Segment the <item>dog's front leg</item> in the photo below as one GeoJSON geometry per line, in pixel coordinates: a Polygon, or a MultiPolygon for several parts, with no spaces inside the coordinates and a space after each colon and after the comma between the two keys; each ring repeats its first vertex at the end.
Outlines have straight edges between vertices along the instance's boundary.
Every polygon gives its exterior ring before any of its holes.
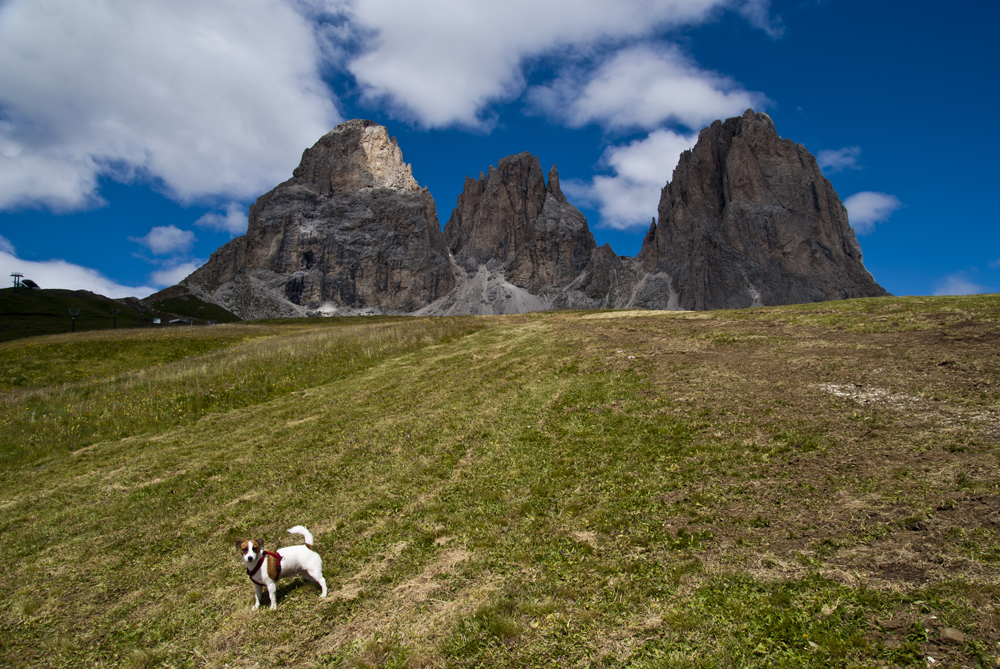
{"type": "Polygon", "coordinates": [[[277,608],[276,603],[276,585],[274,581],[271,581],[267,583],[268,592],[270,600],[270,607],[273,611],[277,608]]]}
{"type": "Polygon", "coordinates": [[[255,610],[259,608],[261,601],[262,589],[260,585],[254,584],[255,594],[255,603],[251,610],[255,610]]]}

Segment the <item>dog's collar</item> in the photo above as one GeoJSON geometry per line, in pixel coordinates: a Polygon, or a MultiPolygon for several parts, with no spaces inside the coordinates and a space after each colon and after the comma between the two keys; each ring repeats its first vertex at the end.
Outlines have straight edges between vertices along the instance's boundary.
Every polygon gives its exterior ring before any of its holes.
{"type": "Polygon", "coordinates": [[[264,563],[267,556],[272,556],[275,560],[275,576],[273,580],[277,580],[281,572],[281,563],[282,557],[279,553],[268,551],[263,551],[256,565],[253,569],[247,568],[247,573],[250,580],[258,586],[265,587],[265,585],[254,579],[254,575],[259,571],[264,563]]]}
{"type": "Polygon", "coordinates": [[[256,565],[253,569],[247,568],[247,574],[253,582],[253,577],[260,569],[263,563],[267,553],[266,552],[262,552],[258,560],[256,565]]]}

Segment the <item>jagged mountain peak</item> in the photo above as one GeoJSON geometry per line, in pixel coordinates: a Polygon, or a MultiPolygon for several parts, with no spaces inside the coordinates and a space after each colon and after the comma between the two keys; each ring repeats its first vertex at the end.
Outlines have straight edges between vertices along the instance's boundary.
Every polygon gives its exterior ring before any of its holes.
{"type": "Polygon", "coordinates": [[[656,219],[647,234],[638,257],[645,271],[667,275],[681,307],[689,309],[715,309],[811,302],[886,294],[863,266],[861,251],[844,207],[829,181],[822,174],[814,157],[804,146],[780,137],[770,116],[748,109],[742,116],[716,121],[701,131],[696,146],[681,155],[670,182],[663,189],[656,219]]]}
{"type": "Polygon", "coordinates": [[[369,120],[351,120],[337,126],[306,151],[292,178],[260,197],[250,209],[248,233],[221,247],[205,264],[182,282],[189,291],[226,307],[243,318],[348,313],[411,312],[446,294],[454,285],[452,269],[432,196],[413,179],[410,165],[403,162],[401,150],[385,128],[369,120]]]}
{"type": "Polygon", "coordinates": [[[370,120],[351,120],[338,125],[322,137],[315,145],[304,152],[300,164],[293,173],[293,181],[325,193],[373,188],[387,188],[416,191],[421,189],[413,177],[411,166],[403,161],[402,153],[395,139],[390,136],[386,128],[370,120]]]}
{"type": "Polygon", "coordinates": [[[248,233],[219,249],[206,264],[182,282],[187,289],[246,318],[339,313],[508,313],[551,308],[600,308],[707,309],[804,302],[886,294],[862,265],[861,251],[839,199],[806,147],[779,137],[772,118],[749,108],[742,116],[716,121],[702,131],[695,146],[681,155],[636,258],[618,257],[608,245],[597,247],[585,217],[564,197],[555,164],[545,176],[538,158],[528,151],[504,157],[477,178],[469,178],[442,233],[433,197],[415,181],[398,145],[383,126],[368,120],[351,120],[337,126],[306,151],[290,179],[259,198],[250,211],[248,233]]]}

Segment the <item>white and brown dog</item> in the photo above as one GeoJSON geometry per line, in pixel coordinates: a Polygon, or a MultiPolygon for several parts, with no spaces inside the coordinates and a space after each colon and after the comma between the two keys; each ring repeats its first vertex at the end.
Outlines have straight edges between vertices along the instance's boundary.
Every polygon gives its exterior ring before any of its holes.
{"type": "Polygon", "coordinates": [[[308,579],[319,585],[321,589],[321,597],[327,597],[327,586],[322,573],[322,558],[312,549],[313,538],[308,529],[298,524],[287,532],[304,536],[304,545],[292,546],[281,548],[276,552],[264,551],[261,540],[244,540],[236,541],[236,546],[241,555],[241,560],[255,588],[255,605],[251,608],[258,609],[261,603],[261,596],[265,587],[268,591],[271,609],[276,609],[276,581],[282,577],[302,574],[308,579]]]}

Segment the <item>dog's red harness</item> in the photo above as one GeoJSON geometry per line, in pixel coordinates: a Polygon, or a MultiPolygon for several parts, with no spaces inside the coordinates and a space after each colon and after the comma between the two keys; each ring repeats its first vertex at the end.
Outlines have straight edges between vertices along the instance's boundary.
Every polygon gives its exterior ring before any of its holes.
{"type": "Polygon", "coordinates": [[[251,581],[261,587],[265,587],[265,584],[259,582],[252,577],[259,571],[261,567],[264,563],[267,556],[272,556],[275,560],[275,577],[271,580],[276,580],[280,577],[282,556],[276,552],[264,551],[261,556],[256,565],[252,570],[248,568],[246,571],[251,581]]]}

